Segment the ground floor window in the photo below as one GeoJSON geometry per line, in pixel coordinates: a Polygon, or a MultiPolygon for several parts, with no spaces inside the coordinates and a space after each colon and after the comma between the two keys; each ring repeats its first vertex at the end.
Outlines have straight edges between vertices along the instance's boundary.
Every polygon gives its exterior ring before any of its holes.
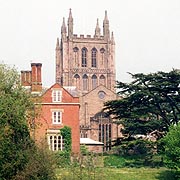
{"type": "Polygon", "coordinates": [[[50,150],[54,151],[58,151],[58,150],[62,151],[64,148],[64,141],[61,135],[59,134],[55,134],[51,133],[53,134],[47,134],[47,138],[49,147],[50,150]]]}

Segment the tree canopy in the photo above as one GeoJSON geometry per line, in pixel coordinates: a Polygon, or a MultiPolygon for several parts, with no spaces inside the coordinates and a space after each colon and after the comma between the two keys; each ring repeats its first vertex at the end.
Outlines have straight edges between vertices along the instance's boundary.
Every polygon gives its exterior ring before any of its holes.
{"type": "Polygon", "coordinates": [[[41,145],[39,143],[38,147],[31,138],[30,134],[31,126],[35,123],[33,122],[35,114],[34,107],[33,98],[30,93],[21,86],[20,81],[20,77],[16,69],[8,66],[4,64],[0,64],[0,128],[0,179],[3,180],[20,180],[18,179],[25,180],[31,179],[46,180],[52,180],[56,179],[54,168],[55,167],[54,158],[49,151],[46,143],[41,145]]]}
{"type": "Polygon", "coordinates": [[[112,116],[125,126],[125,131],[131,134],[147,134],[155,130],[162,131],[166,132],[171,124],[177,124],[180,119],[180,70],[173,70],[169,72],[161,72],[146,74],[141,73],[135,74],[130,74],[134,80],[129,83],[117,82],[118,94],[123,98],[116,100],[110,101],[105,103],[104,109],[108,114],[112,116]]]}
{"type": "Polygon", "coordinates": [[[0,179],[11,179],[18,171],[22,170],[28,161],[26,151],[32,146],[32,142],[30,138],[30,135],[27,123],[28,110],[32,109],[32,104],[28,95],[22,88],[20,84],[20,79],[18,73],[15,68],[11,68],[4,64],[0,64],[0,105],[1,103],[0,110],[0,167],[0,179]]]}

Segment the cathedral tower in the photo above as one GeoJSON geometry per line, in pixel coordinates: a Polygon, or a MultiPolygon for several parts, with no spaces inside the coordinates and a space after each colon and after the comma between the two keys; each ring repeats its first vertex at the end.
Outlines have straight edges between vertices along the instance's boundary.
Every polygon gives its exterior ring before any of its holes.
{"type": "Polygon", "coordinates": [[[68,35],[66,28],[65,20],[63,17],[63,21],[61,29],[61,43],[58,38],[57,42],[56,49],[56,82],[57,82],[64,86],[76,86],[82,94],[86,93],[101,84],[110,89],[114,91],[115,79],[115,45],[113,33],[110,38],[109,21],[107,16],[107,12],[106,10],[103,25],[103,36],[101,33],[98,19],[95,29],[95,33],[93,37],[89,35],[85,36],[86,35],[80,35],[80,37],[73,33],[73,19],[71,9],[70,10],[68,20],[68,35]]]}
{"type": "Polygon", "coordinates": [[[101,30],[99,26],[99,20],[97,20],[95,28],[95,32],[93,36],[89,35],[79,35],[74,34],[73,29],[73,18],[71,9],[70,8],[67,26],[66,28],[65,18],[63,18],[63,22],[61,28],[61,40],[57,39],[56,50],[56,82],[61,84],[63,86],[76,86],[79,93],[81,106],[80,111],[80,116],[81,134],[85,133],[87,135],[81,135],[84,136],[89,137],[95,140],[99,140],[96,133],[95,137],[92,132],[92,125],[91,121],[96,114],[101,111],[104,102],[108,100],[116,99],[115,91],[114,87],[115,87],[116,74],[115,69],[115,44],[114,37],[113,33],[110,34],[109,26],[109,22],[107,14],[107,11],[105,11],[105,16],[103,22],[103,34],[101,34],[101,30]],[[90,94],[99,98],[93,100],[92,97],[89,97],[90,94]],[[105,94],[107,98],[103,98],[103,94],[105,94]]]}

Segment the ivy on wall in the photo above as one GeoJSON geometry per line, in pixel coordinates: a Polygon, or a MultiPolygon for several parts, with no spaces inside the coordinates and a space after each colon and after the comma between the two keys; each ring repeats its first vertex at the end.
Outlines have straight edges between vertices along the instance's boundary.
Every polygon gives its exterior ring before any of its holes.
{"type": "Polygon", "coordinates": [[[72,141],[71,134],[71,128],[67,126],[64,126],[64,127],[60,129],[60,132],[63,138],[64,142],[64,151],[69,152],[70,154],[71,150],[72,141]]]}

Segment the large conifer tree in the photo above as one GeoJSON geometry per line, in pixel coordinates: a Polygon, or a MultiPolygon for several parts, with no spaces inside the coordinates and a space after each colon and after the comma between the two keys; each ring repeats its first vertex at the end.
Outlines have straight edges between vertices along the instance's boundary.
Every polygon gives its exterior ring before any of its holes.
{"type": "Polygon", "coordinates": [[[125,128],[124,133],[129,135],[142,134],[147,134],[151,132],[156,130],[160,132],[166,132],[171,124],[177,124],[180,119],[180,71],[176,70],[173,70],[167,73],[163,72],[152,73],[147,75],[142,73],[136,74],[131,74],[133,81],[129,83],[117,82],[118,94],[123,97],[119,100],[110,101],[105,103],[105,107],[104,109],[108,114],[113,115],[118,122],[123,124],[125,128]]]}

